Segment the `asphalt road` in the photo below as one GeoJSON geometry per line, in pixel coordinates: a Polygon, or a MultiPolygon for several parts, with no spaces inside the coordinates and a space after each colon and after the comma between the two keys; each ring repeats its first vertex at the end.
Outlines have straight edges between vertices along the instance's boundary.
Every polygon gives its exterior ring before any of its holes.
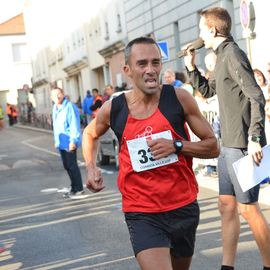
{"type": "MultiPolygon", "coordinates": [[[[132,252],[128,233],[121,210],[121,197],[116,186],[117,172],[112,165],[103,168],[105,177],[106,189],[98,194],[93,194],[87,191],[84,199],[78,200],[64,199],[56,189],[69,186],[69,180],[63,168],[58,154],[53,147],[52,134],[16,128],[7,128],[0,132],[0,252],[2,247],[6,250],[0,253],[0,270],[26,269],[30,270],[43,269],[95,269],[134,270],[139,269],[132,252]]],[[[220,234],[220,221],[217,209],[217,192],[201,187],[199,195],[199,202],[201,209],[201,219],[197,234],[196,248],[191,270],[218,270],[222,253],[220,234]]],[[[236,270],[261,270],[260,257],[250,232],[246,223],[242,221],[242,228],[237,259],[236,270]]],[[[85,180],[85,171],[80,151],[77,157],[80,161],[82,174],[85,180]]],[[[262,206],[268,221],[270,221],[270,211],[269,206],[262,206]]]]}

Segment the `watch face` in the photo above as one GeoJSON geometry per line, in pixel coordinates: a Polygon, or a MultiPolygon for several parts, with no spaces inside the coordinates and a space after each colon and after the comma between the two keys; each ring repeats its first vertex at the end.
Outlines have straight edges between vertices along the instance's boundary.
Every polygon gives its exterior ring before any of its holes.
{"type": "Polygon", "coordinates": [[[176,141],[175,143],[178,148],[181,148],[182,146],[182,142],[180,141],[176,141]]]}
{"type": "Polygon", "coordinates": [[[251,137],[251,141],[254,142],[260,142],[260,137],[255,135],[252,135],[251,137]]]}
{"type": "Polygon", "coordinates": [[[181,152],[183,145],[182,141],[178,140],[176,140],[175,139],[174,144],[176,150],[176,154],[177,153],[181,152]]]}

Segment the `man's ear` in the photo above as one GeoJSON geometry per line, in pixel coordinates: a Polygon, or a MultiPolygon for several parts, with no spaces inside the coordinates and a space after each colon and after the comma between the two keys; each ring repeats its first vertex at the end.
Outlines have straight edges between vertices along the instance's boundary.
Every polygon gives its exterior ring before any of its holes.
{"type": "Polygon", "coordinates": [[[127,75],[129,75],[130,69],[129,65],[124,65],[123,68],[124,73],[127,75]]]}
{"type": "Polygon", "coordinates": [[[213,36],[216,37],[218,33],[215,27],[212,27],[211,31],[210,29],[211,34],[215,35],[213,36]]]}

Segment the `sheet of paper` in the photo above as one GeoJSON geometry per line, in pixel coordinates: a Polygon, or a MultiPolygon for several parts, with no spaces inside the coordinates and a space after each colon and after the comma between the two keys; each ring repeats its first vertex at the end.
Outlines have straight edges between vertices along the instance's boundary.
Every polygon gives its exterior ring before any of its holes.
{"type": "Polygon", "coordinates": [[[240,185],[242,189],[244,192],[257,185],[258,184],[267,177],[270,176],[270,145],[266,145],[268,146],[263,147],[263,158],[261,164],[260,162],[260,166],[256,166],[256,165],[253,161],[251,156],[246,156],[233,163],[233,167],[240,185]]]}

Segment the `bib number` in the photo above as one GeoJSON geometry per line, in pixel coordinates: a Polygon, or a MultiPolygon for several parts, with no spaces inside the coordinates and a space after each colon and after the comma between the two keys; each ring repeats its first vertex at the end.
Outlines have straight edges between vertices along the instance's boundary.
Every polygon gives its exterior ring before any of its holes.
{"type": "Polygon", "coordinates": [[[130,140],[127,141],[128,152],[129,152],[130,157],[132,166],[134,171],[138,172],[147,170],[159,167],[173,163],[178,161],[178,159],[177,155],[173,153],[166,157],[156,160],[153,157],[151,153],[150,149],[147,144],[147,139],[153,139],[163,138],[167,139],[172,140],[172,135],[170,130],[168,130],[163,132],[152,134],[151,136],[141,137],[136,139],[130,140]]]}

